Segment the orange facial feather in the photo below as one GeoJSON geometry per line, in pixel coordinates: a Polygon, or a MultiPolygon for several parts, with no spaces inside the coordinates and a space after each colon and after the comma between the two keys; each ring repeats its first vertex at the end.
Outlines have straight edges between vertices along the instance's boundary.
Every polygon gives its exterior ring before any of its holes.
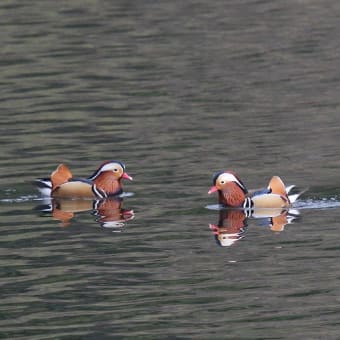
{"type": "Polygon", "coordinates": [[[231,182],[224,186],[223,190],[220,191],[219,199],[219,203],[229,206],[234,207],[241,207],[245,199],[245,195],[244,191],[235,183],[231,182]]]}
{"type": "Polygon", "coordinates": [[[96,178],[95,178],[94,182],[98,189],[102,190],[108,194],[108,195],[112,195],[118,193],[122,190],[120,182],[112,172],[107,171],[102,173],[96,178]]]}

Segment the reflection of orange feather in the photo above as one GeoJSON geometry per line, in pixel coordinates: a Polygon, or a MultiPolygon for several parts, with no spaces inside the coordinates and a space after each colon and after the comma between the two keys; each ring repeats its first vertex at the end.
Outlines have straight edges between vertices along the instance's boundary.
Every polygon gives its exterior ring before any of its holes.
{"type": "Polygon", "coordinates": [[[100,215],[100,222],[117,221],[121,220],[122,218],[121,213],[121,209],[122,201],[118,200],[112,200],[108,199],[108,200],[101,201],[99,206],[97,209],[97,213],[99,217],[100,215]]]}
{"type": "Polygon", "coordinates": [[[283,230],[285,225],[288,223],[287,217],[288,211],[284,212],[280,215],[272,218],[272,223],[271,230],[274,231],[281,231],[283,230]]]}
{"type": "Polygon", "coordinates": [[[246,217],[243,210],[222,210],[220,213],[220,217],[218,225],[224,232],[231,233],[235,233],[239,232],[241,228],[245,227],[245,223],[246,217]]]}
{"type": "Polygon", "coordinates": [[[72,212],[66,212],[61,210],[55,209],[54,209],[52,213],[53,219],[58,220],[59,220],[62,222],[62,226],[65,227],[69,225],[69,221],[74,217],[74,213],[72,212]]]}
{"type": "MultiPolygon", "coordinates": [[[[116,199],[107,199],[102,201],[101,200],[99,207],[96,209],[100,212],[102,212],[112,210],[120,210],[122,205],[122,200],[116,199]]],[[[106,212],[105,214],[107,214],[106,212]]]]}
{"type": "Polygon", "coordinates": [[[272,193],[275,194],[281,195],[282,196],[288,198],[285,186],[283,182],[279,176],[273,176],[270,181],[269,184],[269,188],[270,188],[272,193]]]}
{"type": "Polygon", "coordinates": [[[53,190],[57,187],[64,183],[65,183],[71,179],[72,178],[72,174],[68,167],[66,165],[62,164],[60,164],[57,168],[51,175],[52,189],[53,190]]]}

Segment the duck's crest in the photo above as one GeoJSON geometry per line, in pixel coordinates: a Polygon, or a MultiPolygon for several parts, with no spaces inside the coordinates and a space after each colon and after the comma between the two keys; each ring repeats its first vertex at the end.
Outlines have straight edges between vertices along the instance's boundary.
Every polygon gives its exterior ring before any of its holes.
{"type": "Polygon", "coordinates": [[[219,171],[215,173],[214,173],[212,178],[213,182],[214,186],[215,185],[217,178],[223,173],[225,172],[223,171],[219,171]]]}

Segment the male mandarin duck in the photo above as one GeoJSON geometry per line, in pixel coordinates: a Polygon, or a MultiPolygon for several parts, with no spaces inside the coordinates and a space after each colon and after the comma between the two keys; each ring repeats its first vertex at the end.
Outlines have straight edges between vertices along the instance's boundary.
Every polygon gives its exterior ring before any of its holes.
{"type": "Polygon", "coordinates": [[[294,186],[285,187],[285,186],[280,177],[276,176],[272,177],[267,188],[262,190],[254,191],[248,191],[244,184],[234,172],[230,171],[216,173],[213,177],[213,184],[208,193],[210,194],[217,191],[218,195],[219,203],[229,207],[249,209],[258,208],[289,208],[293,202],[294,203],[301,193],[300,194],[288,195],[290,191],[294,186]]]}
{"type": "Polygon", "coordinates": [[[124,177],[124,179],[132,180],[125,170],[125,166],[122,162],[116,161],[108,161],[101,164],[97,170],[88,178],[74,178],[71,172],[66,165],[60,164],[55,171],[53,171],[49,179],[43,178],[37,179],[36,182],[39,191],[45,196],[65,198],[104,198],[121,194],[123,191],[121,181],[124,177]]]}

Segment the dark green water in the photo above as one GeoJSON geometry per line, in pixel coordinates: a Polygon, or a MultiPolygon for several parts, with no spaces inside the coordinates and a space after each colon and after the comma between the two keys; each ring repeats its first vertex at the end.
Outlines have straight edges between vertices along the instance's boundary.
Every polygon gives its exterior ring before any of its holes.
{"type": "Polygon", "coordinates": [[[0,189],[0,337],[11,339],[79,339],[106,338],[129,339],[339,339],[339,278],[340,150],[339,5],[337,1],[320,2],[316,1],[168,1],[88,1],[4,1],[0,3],[1,48],[0,71],[1,168],[0,189]],[[30,182],[37,177],[47,176],[61,162],[66,162],[77,176],[89,176],[102,160],[117,159],[124,161],[135,181],[125,183],[126,191],[134,194],[124,198],[121,208],[134,211],[134,217],[110,227],[102,227],[90,204],[65,224],[36,209],[43,204],[30,182]],[[234,169],[249,188],[265,186],[272,175],[280,175],[286,183],[309,189],[297,205],[299,216],[278,231],[273,231],[265,219],[221,218],[230,233],[241,233],[232,246],[220,247],[209,225],[219,223],[220,211],[205,208],[216,203],[216,196],[207,195],[213,173],[221,169],[234,169]]]}

